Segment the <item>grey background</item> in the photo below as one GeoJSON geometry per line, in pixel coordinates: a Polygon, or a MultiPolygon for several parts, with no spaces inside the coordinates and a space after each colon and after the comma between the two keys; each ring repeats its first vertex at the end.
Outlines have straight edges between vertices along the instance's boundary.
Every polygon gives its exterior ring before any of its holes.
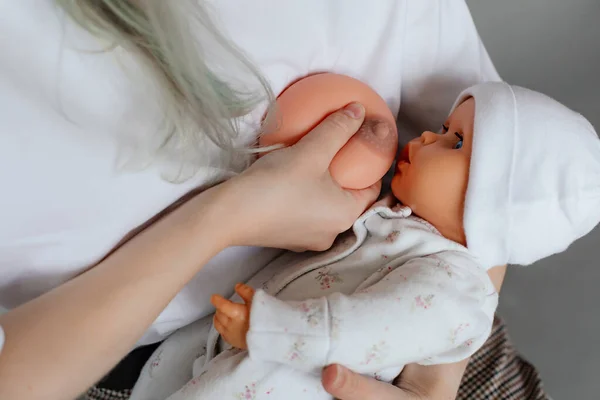
{"type": "MultiPolygon", "coordinates": [[[[528,268],[513,267],[509,269],[501,297],[500,313],[506,321],[511,335],[520,352],[537,366],[542,375],[547,391],[555,400],[600,400],[600,290],[600,229],[596,229],[593,233],[575,243],[567,252],[550,258],[528,268]]],[[[600,0],[467,0],[482,39],[503,79],[509,82],[546,93],[586,116],[599,132],[600,128],[600,0]]]]}

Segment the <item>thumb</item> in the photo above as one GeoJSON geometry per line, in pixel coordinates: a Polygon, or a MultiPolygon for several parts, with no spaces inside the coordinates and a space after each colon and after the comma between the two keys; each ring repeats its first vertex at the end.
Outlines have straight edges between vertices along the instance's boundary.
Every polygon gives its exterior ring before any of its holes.
{"type": "Polygon", "coordinates": [[[330,365],[323,370],[322,377],[322,384],[326,391],[336,398],[343,400],[411,400],[411,397],[398,388],[390,384],[378,381],[374,379],[357,374],[339,365],[330,365]]]}
{"type": "Polygon", "coordinates": [[[294,146],[298,148],[305,147],[308,154],[323,154],[325,158],[319,161],[323,161],[327,167],[333,158],[337,153],[359,129],[364,120],[365,112],[364,106],[359,103],[354,102],[349,104],[342,109],[335,112],[326,117],[323,121],[307,134],[294,146]]]}

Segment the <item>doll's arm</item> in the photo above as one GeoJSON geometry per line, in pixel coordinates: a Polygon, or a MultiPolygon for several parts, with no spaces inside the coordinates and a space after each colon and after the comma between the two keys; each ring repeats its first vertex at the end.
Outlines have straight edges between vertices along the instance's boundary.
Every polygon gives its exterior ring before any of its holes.
{"type": "Polygon", "coordinates": [[[246,337],[251,358],[285,364],[305,371],[316,372],[328,364],[341,364],[360,373],[370,373],[415,362],[424,364],[454,362],[468,357],[483,344],[489,335],[497,302],[497,295],[486,273],[461,253],[454,253],[414,259],[389,273],[385,278],[374,285],[350,296],[337,293],[325,297],[297,302],[281,301],[261,291],[257,291],[252,302],[249,331],[246,337]]]}

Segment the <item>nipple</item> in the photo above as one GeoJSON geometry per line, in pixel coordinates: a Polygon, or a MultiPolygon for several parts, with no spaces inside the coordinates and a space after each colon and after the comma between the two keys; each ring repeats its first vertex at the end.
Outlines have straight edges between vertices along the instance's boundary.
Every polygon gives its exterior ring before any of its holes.
{"type": "Polygon", "coordinates": [[[366,119],[352,139],[359,140],[372,149],[385,154],[396,151],[396,135],[391,134],[392,132],[390,125],[386,121],[375,119],[366,119]]]}

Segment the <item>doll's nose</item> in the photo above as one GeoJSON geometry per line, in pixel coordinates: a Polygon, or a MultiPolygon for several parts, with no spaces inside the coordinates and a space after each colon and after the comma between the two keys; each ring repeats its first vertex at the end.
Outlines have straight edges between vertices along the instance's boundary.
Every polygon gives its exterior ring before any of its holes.
{"type": "Polygon", "coordinates": [[[438,135],[435,133],[430,131],[427,131],[423,132],[420,138],[423,145],[427,145],[433,143],[438,140],[437,139],[438,135]]]}

